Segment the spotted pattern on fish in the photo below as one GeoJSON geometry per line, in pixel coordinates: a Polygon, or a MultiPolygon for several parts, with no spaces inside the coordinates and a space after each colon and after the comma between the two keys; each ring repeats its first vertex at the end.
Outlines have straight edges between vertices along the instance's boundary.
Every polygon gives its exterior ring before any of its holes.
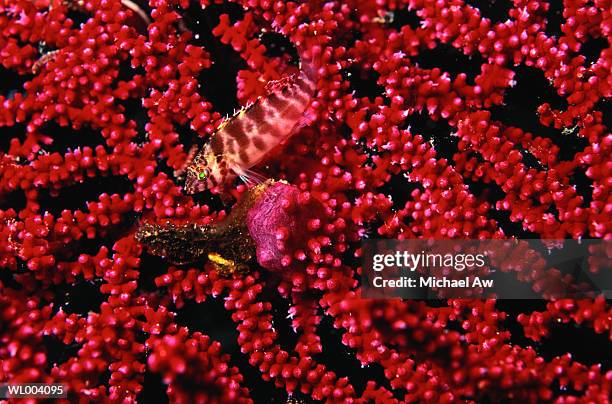
{"type": "Polygon", "coordinates": [[[305,119],[305,114],[316,89],[312,71],[302,71],[298,73],[266,84],[266,95],[258,98],[255,102],[239,111],[233,116],[223,122],[186,168],[187,176],[184,190],[190,194],[197,193],[216,186],[229,184],[236,176],[244,175],[249,169],[263,160],[270,151],[293,134],[298,126],[302,125],[305,119]]]}

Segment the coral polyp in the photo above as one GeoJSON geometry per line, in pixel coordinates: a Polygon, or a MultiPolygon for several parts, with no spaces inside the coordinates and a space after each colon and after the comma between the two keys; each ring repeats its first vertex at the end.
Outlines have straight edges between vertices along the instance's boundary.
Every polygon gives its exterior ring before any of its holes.
{"type": "MultiPolygon", "coordinates": [[[[540,402],[609,402],[612,379],[610,354],[612,311],[605,297],[531,302],[453,299],[430,301],[361,299],[361,240],[368,238],[411,239],[612,239],[610,99],[612,92],[609,1],[515,1],[353,0],[349,1],[191,0],[10,0],[0,7],[0,383],[65,383],[69,391],[65,402],[156,402],[163,398],[176,403],[323,402],[361,403],[540,402]],[[268,83],[297,74],[302,51],[316,57],[316,89],[309,103],[309,121],[249,169],[270,180],[264,187],[230,181],[223,199],[209,190],[190,196],[180,176],[191,148],[209,144],[228,116],[269,93],[268,83]]],[[[530,287],[543,272],[524,270],[513,275],[530,287]]]]}

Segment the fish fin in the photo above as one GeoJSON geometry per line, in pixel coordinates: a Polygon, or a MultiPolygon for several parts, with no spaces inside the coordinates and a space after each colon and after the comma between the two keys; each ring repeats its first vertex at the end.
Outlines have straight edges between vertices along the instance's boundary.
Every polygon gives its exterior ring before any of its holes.
{"type": "Polygon", "coordinates": [[[252,187],[257,185],[261,183],[260,179],[256,178],[253,177],[248,174],[245,173],[244,175],[239,175],[239,177],[248,187],[252,187]]]}
{"type": "Polygon", "coordinates": [[[246,169],[242,170],[248,175],[248,177],[255,181],[258,184],[260,184],[266,181],[267,179],[262,175],[250,169],[246,169]]]}
{"type": "Polygon", "coordinates": [[[265,178],[259,174],[249,169],[236,168],[232,170],[238,175],[238,176],[246,185],[250,187],[263,183],[265,180],[265,178]]]}
{"type": "Polygon", "coordinates": [[[275,93],[280,92],[289,85],[296,80],[297,73],[293,73],[275,80],[268,81],[264,87],[265,94],[270,95],[275,93]]]}
{"type": "Polygon", "coordinates": [[[255,184],[251,179],[245,176],[241,175],[237,176],[250,188],[254,186],[255,184]]]}

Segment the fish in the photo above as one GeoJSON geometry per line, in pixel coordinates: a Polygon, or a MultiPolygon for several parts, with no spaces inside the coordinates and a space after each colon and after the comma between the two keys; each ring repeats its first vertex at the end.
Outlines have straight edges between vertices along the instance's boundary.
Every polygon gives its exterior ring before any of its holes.
{"type": "Polygon", "coordinates": [[[175,175],[185,175],[184,191],[188,194],[195,194],[210,189],[225,189],[239,176],[249,187],[261,183],[265,178],[250,169],[264,160],[272,149],[284,142],[301,128],[311,123],[314,119],[313,114],[309,107],[316,91],[316,68],[311,57],[308,63],[302,63],[298,72],[266,84],[264,96],[258,97],[255,101],[224,121],[211,136],[209,141],[198,150],[194,148],[190,151],[186,164],[175,175]]]}

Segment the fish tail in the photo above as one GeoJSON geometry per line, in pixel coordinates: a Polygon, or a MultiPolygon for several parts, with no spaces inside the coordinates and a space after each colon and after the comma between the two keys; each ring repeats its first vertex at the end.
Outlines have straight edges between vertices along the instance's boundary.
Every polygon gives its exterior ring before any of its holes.
{"type": "Polygon", "coordinates": [[[299,66],[302,77],[306,81],[313,96],[316,90],[316,84],[320,77],[320,70],[322,58],[322,49],[320,45],[313,45],[309,46],[309,42],[306,41],[296,44],[296,46],[300,60],[299,62],[299,66]]]}
{"type": "Polygon", "coordinates": [[[301,42],[296,44],[296,46],[300,60],[299,65],[300,72],[297,79],[297,83],[299,88],[299,92],[302,96],[306,96],[309,100],[304,110],[300,119],[295,125],[292,132],[297,132],[301,127],[310,126],[317,118],[317,111],[313,110],[312,101],[316,97],[317,83],[321,76],[322,53],[323,55],[322,47],[312,39],[308,40],[306,39],[301,42]]]}
{"type": "Polygon", "coordinates": [[[298,41],[294,41],[283,28],[273,23],[271,28],[278,34],[287,37],[293,44],[296,48],[299,59],[298,65],[301,73],[301,78],[306,80],[310,86],[311,93],[314,95],[316,88],[316,84],[320,76],[319,70],[320,70],[322,59],[322,47],[313,38],[305,37],[298,41]]]}

